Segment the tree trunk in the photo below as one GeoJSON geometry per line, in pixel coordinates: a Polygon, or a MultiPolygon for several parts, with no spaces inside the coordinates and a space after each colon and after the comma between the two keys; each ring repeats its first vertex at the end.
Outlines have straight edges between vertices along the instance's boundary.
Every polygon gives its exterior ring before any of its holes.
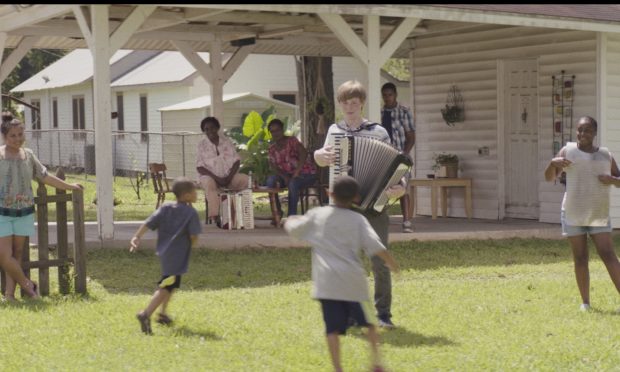
{"type": "Polygon", "coordinates": [[[302,120],[302,137],[304,145],[311,154],[317,149],[322,147],[327,130],[335,119],[332,62],[331,57],[312,57],[302,56],[297,62],[297,69],[298,83],[300,94],[300,113],[302,120]]]}

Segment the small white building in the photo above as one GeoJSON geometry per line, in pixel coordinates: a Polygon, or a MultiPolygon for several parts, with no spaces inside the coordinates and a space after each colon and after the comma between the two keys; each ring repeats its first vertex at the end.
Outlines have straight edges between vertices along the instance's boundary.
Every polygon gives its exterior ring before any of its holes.
{"type": "MultiPolygon", "coordinates": [[[[195,169],[196,149],[197,143],[205,135],[200,132],[200,123],[202,119],[210,115],[211,96],[202,96],[194,99],[169,106],[160,108],[163,132],[174,132],[197,133],[188,135],[180,134],[167,136],[168,141],[163,144],[162,161],[166,163],[168,169],[167,175],[171,177],[179,176],[184,174],[189,177],[197,177],[195,169]]],[[[291,122],[298,120],[299,116],[298,106],[275,99],[247,92],[235,94],[224,94],[223,99],[225,117],[219,120],[223,129],[242,126],[245,116],[251,111],[263,112],[273,105],[278,118],[283,119],[288,117],[291,122]]]]}

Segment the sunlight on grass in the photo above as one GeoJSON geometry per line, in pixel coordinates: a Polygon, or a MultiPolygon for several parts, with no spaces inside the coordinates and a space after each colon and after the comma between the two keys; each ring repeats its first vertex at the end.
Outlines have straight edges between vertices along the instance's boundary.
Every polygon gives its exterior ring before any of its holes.
{"type": "MultiPolygon", "coordinates": [[[[136,254],[110,249],[96,249],[88,252],[89,297],[54,295],[43,300],[0,305],[1,370],[80,370],[329,371],[331,367],[325,343],[319,304],[310,298],[310,254],[308,249],[231,251],[227,252],[196,249],[191,258],[189,271],[169,308],[176,324],[169,328],[153,323],[154,337],[143,336],[134,315],[147,304],[159,274],[158,261],[153,251],[140,251],[136,254]]],[[[581,314],[570,254],[566,241],[530,239],[512,239],[497,241],[454,241],[397,243],[390,248],[404,271],[393,277],[393,312],[397,330],[381,331],[383,358],[389,371],[457,370],[462,371],[497,370],[615,370],[620,363],[620,317],[613,312],[620,306],[620,298],[595,252],[591,252],[591,295],[594,312],[581,314]]],[[[342,339],[345,371],[367,371],[368,353],[366,341],[357,329],[342,339]]]]}

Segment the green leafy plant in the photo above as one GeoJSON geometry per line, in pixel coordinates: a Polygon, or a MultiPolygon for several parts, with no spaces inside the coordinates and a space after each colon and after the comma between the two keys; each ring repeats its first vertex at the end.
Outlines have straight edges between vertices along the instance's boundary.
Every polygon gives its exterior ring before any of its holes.
{"type": "Polygon", "coordinates": [[[451,164],[458,164],[459,160],[458,155],[443,152],[444,153],[437,154],[436,152],[433,156],[434,166],[433,164],[432,169],[435,171],[439,170],[442,165],[451,164]]]}
{"type": "MultiPolygon", "coordinates": [[[[247,173],[252,172],[253,181],[260,185],[264,184],[267,177],[272,173],[269,165],[268,156],[268,150],[271,138],[271,134],[268,129],[268,123],[278,116],[273,105],[260,114],[255,111],[249,112],[244,118],[242,127],[240,129],[234,128],[229,131],[231,138],[237,142],[237,147],[242,160],[241,165],[240,172],[247,173]],[[241,142],[247,137],[247,142],[243,143],[241,142]]],[[[286,135],[294,135],[294,131],[299,132],[299,121],[289,126],[290,117],[281,118],[284,125],[286,135]]]]}

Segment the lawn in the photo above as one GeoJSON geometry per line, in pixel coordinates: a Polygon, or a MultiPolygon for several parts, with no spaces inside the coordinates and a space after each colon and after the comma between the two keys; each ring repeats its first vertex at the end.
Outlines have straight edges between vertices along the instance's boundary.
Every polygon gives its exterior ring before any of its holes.
{"type": "MultiPolygon", "coordinates": [[[[170,328],[153,324],[154,336],[143,335],[134,316],[148,301],[160,271],[154,251],[146,250],[133,254],[111,248],[88,251],[89,297],[54,295],[42,300],[0,305],[0,369],[4,371],[46,370],[209,371],[330,371],[319,304],[310,298],[310,255],[308,249],[235,251],[225,252],[198,249],[193,252],[189,270],[169,309],[176,323],[170,328]]],[[[420,242],[395,243],[391,248],[403,271],[393,278],[395,331],[381,331],[383,360],[390,371],[456,370],[461,371],[497,370],[512,371],[617,370],[620,365],[620,316],[613,313],[620,305],[620,298],[596,254],[591,252],[591,293],[593,312],[578,312],[580,302],[572,270],[571,256],[565,241],[530,239],[420,242]]],[[[368,352],[365,340],[356,329],[343,338],[343,363],[346,371],[367,371],[368,352]]]]}
{"type": "MultiPolygon", "coordinates": [[[[139,198],[130,178],[117,176],[114,180],[113,186],[115,203],[114,210],[114,221],[131,221],[144,220],[154,211],[157,199],[151,182],[141,185],[139,198]]],[[[96,176],[81,174],[68,174],[66,181],[70,183],[81,183],[84,187],[84,207],[85,221],[97,221],[96,188],[96,176]]],[[[271,216],[269,201],[266,193],[254,193],[254,216],[271,216]]],[[[198,200],[194,205],[202,221],[205,217],[204,193],[199,189],[198,200]]],[[[56,221],[55,204],[49,204],[48,217],[50,221],[56,221]]],[[[388,207],[389,214],[401,214],[400,207],[398,203],[388,207]]],[[[174,196],[172,193],[166,195],[166,202],[174,201],[174,196]]],[[[48,194],[55,194],[55,188],[46,186],[48,194]]],[[[68,208],[69,220],[72,220],[72,208],[70,202],[68,208]]],[[[36,195],[38,184],[33,181],[33,189],[36,195]]],[[[281,198],[287,195],[282,193],[281,198]]],[[[282,209],[286,211],[286,205],[282,209]]]]}

